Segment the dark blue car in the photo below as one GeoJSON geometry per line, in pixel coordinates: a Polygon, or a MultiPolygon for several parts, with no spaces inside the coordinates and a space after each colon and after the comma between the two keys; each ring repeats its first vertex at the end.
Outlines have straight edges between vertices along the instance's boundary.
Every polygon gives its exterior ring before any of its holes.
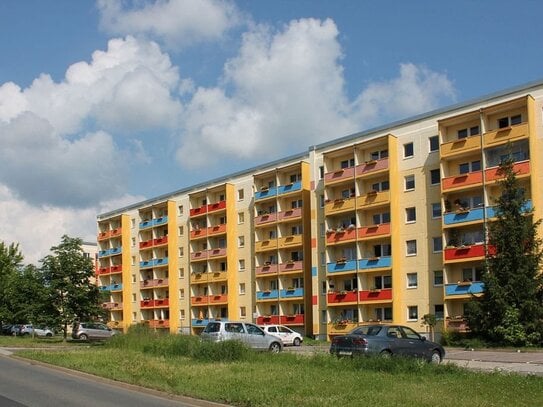
{"type": "Polygon", "coordinates": [[[416,357],[425,359],[433,363],[439,364],[445,356],[445,351],[442,346],[434,342],[428,340],[410,328],[405,326],[389,324],[370,324],[357,327],[348,334],[333,337],[329,353],[339,356],[372,355],[379,355],[384,357],[388,357],[394,355],[416,357]]]}

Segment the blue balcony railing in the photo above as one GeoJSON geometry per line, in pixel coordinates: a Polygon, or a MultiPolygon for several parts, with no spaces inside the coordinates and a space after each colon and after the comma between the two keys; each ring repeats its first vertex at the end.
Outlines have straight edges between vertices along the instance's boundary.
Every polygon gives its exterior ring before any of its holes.
{"type": "Polygon", "coordinates": [[[377,268],[390,268],[392,264],[391,256],[384,256],[380,257],[372,258],[367,258],[359,260],[359,267],[361,270],[377,268]]]}
{"type": "MultiPolygon", "coordinates": [[[[483,220],[483,207],[479,208],[469,209],[465,211],[454,213],[456,212],[446,213],[444,216],[444,225],[452,225],[466,222],[481,221],[483,220]]],[[[491,218],[496,217],[496,212],[495,207],[491,206],[486,208],[486,217],[491,218]]],[[[532,209],[532,201],[528,200],[522,209],[525,213],[526,212],[532,209]]]]}
{"type": "Polygon", "coordinates": [[[330,273],[352,271],[356,270],[356,260],[348,260],[346,261],[341,261],[329,263],[327,265],[327,272],[330,273]]]}
{"type": "Polygon", "coordinates": [[[118,247],[109,249],[105,250],[102,250],[98,252],[98,258],[103,257],[120,254],[122,253],[122,247],[118,247]]]}
{"type": "Polygon", "coordinates": [[[160,266],[167,265],[168,263],[168,257],[163,257],[165,258],[152,259],[144,261],[140,261],[139,265],[141,270],[141,268],[148,268],[156,266],[160,266]]]}
{"type": "Polygon", "coordinates": [[[445,296],[465,295],[472,294],[480,294],[484,292],[484,282],[473,282],[469,283],[445,284],[445,296]]]}
{"type": "Polygon", "coordinates": [[[256,192],[255,193],[255,200],[271,197],[277,195],[277,187],[270,187],[269,189],[263,190],[256,192]]]}
{"type": "Polygon", "coordinates": [[[280,297],[283,298],[302,297],[303,297],[304,293],[304,289],[302,288],[297,288],[293,289],[282,289],[280,292],[280,297]]]}
{"type": "Polygon", "coordinates": [[[294,183],[278,187],[278,195],[283,194],[301,190],[301,181],[299,181],[294,183]]]}
{"type": "Polygon", "coordinates": [[[257,300],[276,299],[278,298],[279,292],[278,290],[270,290],[266,291],[258,291],[257,294],[257,300]]]}
{"type": "Polygon", "coordinates": [[[168,222],[168,216],[163,216],[161,217],[144,221],[140,223],[139,224],[139,229],[143,229],[160,225],[165,224],[168,222]]]}

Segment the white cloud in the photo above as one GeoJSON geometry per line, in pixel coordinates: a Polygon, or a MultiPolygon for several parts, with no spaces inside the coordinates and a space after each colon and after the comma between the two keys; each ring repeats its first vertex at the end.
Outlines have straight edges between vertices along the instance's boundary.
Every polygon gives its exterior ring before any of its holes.
{"type": "Polygon", "coordinates": [[[224,158],[237,159],[269,160],[293,153],[301,152],[311,145],[343,136],[372,126],[426,111],[455,98],[454,88],[447,76],[413,64],[401,64],[399,76],[387,82],[371,84],[352,102],[347,98],[341,61],[343,56],[335,23],[331,20],[302,19],[292,21],[277,33],[261,25],[246,33],[238,55],[225,64],[223,77],[219,86],[212,88],[198,88],[184,111],[182,130],[179,134],[180,146],[177,152],[177,158],[181,165],[194,168],[216,164],[224,165],[224,158]]]}
{"type": "Polygon", "coordinates": [[[126,195],[111,201],[106,201],[97,206],[84,209],[62,208],[48,205],[42,206],[33,206],[21,200],[6,186],[0,184],[0,240],[8,244],[12,243],[19,243],[21,251],[25,257],[24,263],[38,264],[39,260],[50,253],[50,248],[59,243],[63,234],[73,237],[80,237],[85,241],[96,242],[96,214],[115,208],[121,207],[142,200],[142,197],[126,195]]]}
{"type": "Polygon", "coordinates": [[[129,3],[131,7],[123,7],[127,3],[120,0],[98,0],[97,5],[101,15],[101,25],[103,29],[112,34],[130,35],[141,34],[161,39],[169,48],[180,48],[204,41],[220,40],[224,33],[239,23],[240,19],[239,11],[231,1],[209,0],[175,0],[143,1],[133,1],[129,3]]]}
{"type": "MultiPolygon", "coordinates": [[[[25,90],[9,82],[0,86],[0,139],[2,146],[0,153],[0,179],[22,198],[32,203],[84,207],[94,205],[102,198],[103,190],[107,185],[109,197],[121,194],[126,187],[123,175],[129,173],[128,163],[138,162],[133,156],[131,162],[124,158],[131,152],[122,140],[113,138],[126,133],[133,138],[135,133],[150,130],[158,130],[152,137],[166,137],[162,130],[175,129],[183,106],[175,97],[179,87],[178,69],[172,65],[168,56],[161,52],[157,44],[128,37],[109,41],[107,50],[94,52],[90,63],[80,62],[68,67],[64,81],[55,83],[49,75],[41,75],[25,90]]],[[[142,155],[141,141],[131,140],[132,146],[136,146],[139,158],[148,159],[142,155]]]]}

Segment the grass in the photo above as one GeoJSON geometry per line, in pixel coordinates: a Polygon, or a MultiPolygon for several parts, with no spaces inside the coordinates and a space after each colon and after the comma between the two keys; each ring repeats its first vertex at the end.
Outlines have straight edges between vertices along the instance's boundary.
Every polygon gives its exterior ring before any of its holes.
{"type": "Polygon", "coordinates": [[[408,406],[495,406],[499,405],[540,406],[543,399],[543,379],[539,377],[473,372],[451,365],[434,366],[418,360],[366,358],[338,359],[327,354],[304,356],[287,353],[280,354],[256,353],[237,343],[216,343],[200,342],[198,338],[183,336],[157,336],[144,330],[116,337],[102,347],[78,348],[60,353],[34,349],[18,353],[26,357],[94,374],[116,380],[177,394],[239,406],[335,406],[339,404],[355,404],[389,406],[403,405],[408,406]]]}

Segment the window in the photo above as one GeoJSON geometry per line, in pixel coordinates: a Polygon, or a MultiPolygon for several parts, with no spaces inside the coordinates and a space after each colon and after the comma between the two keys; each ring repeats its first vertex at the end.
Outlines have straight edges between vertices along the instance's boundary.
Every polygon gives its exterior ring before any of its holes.
{"type": "Polygon", "coordinates": [[[516,115],[509,117],[505,117],[498,119],[498,128],[505,128],[511,126],[520,124],[522,121],[522,116],[520,115],[516,115]]]}
{"type": "Polygon", "coordinates": [[[389,256],[391,256],[391,244],[378,244],[380,245],[375,245],[373,246],[374,252],[374,257],[389,256]]]}
{"type": "Polygon", "coordinates": [[[429,151],[432,152],[439,151],[439,137],[438,135],[434,135],[436,136],[429,137],[429,151]]]}
{"type": "Polygon", "coordinates": [[[415,240],[410,240],[406,241],[406,252],[408,256],[413,256],[417,254],[417,241],[415,240]]]}
{"type": "Polygon", "coordinates": [[[299,173],[295,174],[291,174],[289,178],[290,182],[291,183],[295,183],[299,181],[301,181],[301,174],[299,173]]]}
{"type": "Polygon", "coordinates": [[[430,177],[431,185],[439,185],[440,183],[440,170],[438,169],[432,169],[430,172],[430,177]]]}
{"type": "Polygon", "coordinates": [[[418,307],[416,306],[408,306],[408,320],[413,321],[419,320],[418,319],[418,307]]]}
{"type": "Polygon", "coordinates": [[[376,160],[383,159],[388,157],[388,150],[384,149],[386,150],[375,151],[370,153],[370,160],[376,160]]]}
{"type": "Polygon", "coordinates": [[[135,283],[136,281],[136,275],[134,274],[132,274],[132,282],[135,283]]]}
{"type": "Polygon", "coordinates": [[[403,149],[404,147],[404,158],[414,157],[414,147],[412,142],[410,143],[404,144],[403,149]]]}
{"type": "Polygon", "coordinates": [[[444,282],[443,277],[443,270],[436,270],[433,272],[434,278],[434,286],[442,286],[444,282]]]}
{"type": "Polygon", "coordinates": [[[240,295],[244,295],[245,293],[245,283],[240,283],[239,286],[239,293],[240,295]]]}
{"type": "Polygon", "coordinates": [[[179,292],[179,297],[180,299],[184,299],[185,293],[184,289],[180,289],[179,292]]]}
{"type": "Polygon", "coordinates": [[[434,314],[437,320],[443,320],[444,318],[444,305],[442,304],[435,304],[434,307],[434,314]]]}
{"type": "Polygon", "coordinates": [[[466,174],[470,172],[480,171],[481,169],[481,164],[480,160],[464,163],[459,164],[459,173],[462,174],[466,174]]]}
{"type": "Polygon", "coordinates": [[[184,255],[184,249],[185,248],[181,247],[179,249],[179,257],[183,257],[184,255]]]}
{"type": "Polygon", "coordinates": [[[416,220],[416,208],[414,207],[410,207],[405,209],[406,215],[406,223],[414,223],[416,220]]]}
{"type": "Polygon", "coordinates": [[[322,208],[325,206],[325,200],[324,195],[320,195],[319,200],[321,209],[322,208]]]}
{"type": "Polygon", "coordinates": [[[245,269],[245,261],[244,259],[240,259],[238,262],[238,267],[239,271],[244,271],[245,269]]]}
{"type": "Polygon", "coordinates": [[[182,216],[184,212],[184,208],[183,205],[179,205],[178,208],[178,215],[181,216],[182,216]]]}
{"type": "Polygon", "coordinates": [[[240,248],[245,246],[245,243],[244,236],[239,236],[238,239],[238,247],[240,247],[240,248]]]}
{"type": "Polygon", "coordinates": [[[134,229],[135,227],[135,219],[131,219],[131,228],[134,229]]]}
{"type": "Polygon", "coordinates": [[[377,321],[386,320],[392,320],[392,309],[391,307],[387,307],[385,308],[376,308],[375,311],[375,317],[377,321]]]}
{"type": "Polygon", "coordinates": [[[466,268],[462,269],[462,281],[466,282],[477,281],[481,281],[483,272],[483,268],[481,267],[469,267],[471,268],[466,268]]]}
{"type": "Polygon", "coordinates": [[[131,245],[133,247],[137,246],[136,245],[136,239],[134,238],[132,238],[131,241],[132,242],[131,245]]]}
{"type": "Polygon", "coordinates": [[[415,179],[414,175],[410,175],[405,177],[405,190],[407,191],[414,190],[415,188],[415,179]]]}
{"type": "Polygon", "coordinates": [[[243,212],[239,212],[238,215],[238,224],[243,224],[244,222],[244,214],[243,212]]]}
{"type": "Polygon", "coordinates": [[[477,125],[469,128],[461,129],[457,132],[458,139],[467,138],[465,137],[477,135],[479,134],[479,126],[477,125]]]}
{"type": "Polygon", "coordinates": [[[325,310],[321,310],[321,323],[326,323],[328,322],[327,317],[327,311],[325,310]]]}
{"type": "Polygon", "coordinates": [[[373,214],[373,223],[374,225],[385,224],[390,223],[390,212],[387,212],[383,213],[373,214]]]}
{"type": "Polygon", "coordinates": [[[240,200],[240,201],[244,199],[244,189],[240,189],[237,191],[238,195],[238,200],[240,200]]]}
{"type": "Polygon", "coordinates": [[[291,208],[294,209],[298,208],[302,208],[303,203],[302,199],[298,199],[300,200],[295,200],[291,201],[291,208]]]}
{"type": "Polygon", "coordinates": [[[386,191],[390,189],[390,185],[388,180],[387,180],[371,184],[371,190],[380,192],[382,191],[386,191]]]}
{"type": "Polygon", "coordinates": [[[432,239],[432,243],[433,251],[434,253],[441,252],[442,252],[443,248],[443,241],[441,236],[437,237],[433,237],[432,239]]]}
{"type": "Polygon", "coordinates": [[[319,169],[319,178],[322,179],[324,178],[324,166],[320,166],[319,169]]]}
{"type": "Polygon", "coordinates": [[[433,203],[431,204],[432,210],[432,217],[433,219],[440,218],[442,213],[441,208],[441,204],[439,203],[433,203]]]}
{"type": "Polygon", "coordinates": [[[180,310],[180,319],[183,320],[185,319],[185,310],[181,309],[183,310],[180,310]]]}
{"type": "Polygon", "coordinates": [[[390,276],[378,276],[374,277],[374,288],[377,289],[388,289],[392,288],[392,277],[390,276]]]}
{"type": "Polygon", "coordinates": [[[345,168],[353,167],[355,163],[354,158],[350,158],[352,159],[346,160],[341,161],[340,166],[340,168],[344,169],[345,168]]]}
{"type": "Polygon", "coordinates": [[[180,268],[179,271],[179,276],[180,278],[184,278],[185,274],[184,272],[184,268],[180,268]]]}
{"type": "Polygon", "coordinates": [[[178,230],[179,236],[183,236],[184,232],[184,228],[183,226],[179,226],[178,230]]]}
{"type": "Polygon", "coordinates": [[[407,273],[407,287],[410,288],[417,288],[418,284],[418,282],[417,273],[407,273]]]}
{"type": "Polygon", "coordinates": [[[240,308],[240,318],[245,318],[246,316],[246,308],[247,307],[243,306],[241,307],[240,308]]]}
{"type": "Polygon", "coordinates": [[[136,293],[132,294],[132,302],[134,302],[134,304],[137,300],[136,294],[134,294],[136,293]]]}

